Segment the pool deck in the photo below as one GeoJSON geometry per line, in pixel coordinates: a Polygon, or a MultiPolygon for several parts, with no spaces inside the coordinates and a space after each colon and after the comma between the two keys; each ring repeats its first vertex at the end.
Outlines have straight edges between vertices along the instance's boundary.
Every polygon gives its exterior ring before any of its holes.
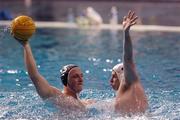
{"type": "MultiPolygon", "coordinates": [[[[97,26],[79,25],[75,23],[59,22],[45,22],[37,21],[39,22],[35,22],[37,28],[61,28],[78,29],[96,29],[109,30],[107,29],[112,30],[122,30],[122,24],[115,25],[107,24],[102,24],[98,26],[96,25],[97,26]]],[[[168,26],[152,25],[136,25],[132,27],[131,30],[134,31],[144,32],[153,31],[170,32],[180,32],[180,26],[168,26]]],[[[12,21],[0,21],[0,26],[10,26],[11,22],[12,21]]]]}

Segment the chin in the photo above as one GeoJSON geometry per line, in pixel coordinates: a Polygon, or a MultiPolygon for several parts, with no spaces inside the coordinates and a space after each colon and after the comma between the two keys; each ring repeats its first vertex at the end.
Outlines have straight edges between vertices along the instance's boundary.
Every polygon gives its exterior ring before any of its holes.
{"type": "Polygon", "coordinates": [[[111,85],[112,89],[115,90],[115,86],[111,85]]]}
{"type": "Polygon", "coordinates": [[[119,89],[117,87],[113,86],[112,85],[113,90],[117,91],[119,89]]]}
{"type": "Polygon", "coordinates": [[[82,91],[82,87],[80,87],[77,89],[77,93],[80,93],[82,91]]]}
{"type": "Polygon", "coordinates": [[[113,86],[113,90],[115,90],[116,92],[116,90],[113,86]]]}

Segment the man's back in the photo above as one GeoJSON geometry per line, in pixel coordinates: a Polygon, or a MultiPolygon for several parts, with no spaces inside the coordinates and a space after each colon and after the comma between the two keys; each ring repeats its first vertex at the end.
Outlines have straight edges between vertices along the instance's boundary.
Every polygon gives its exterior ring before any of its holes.
{"type": "Polygon", "coordinates": [[[115,110],[116,112],[127,113],[141,113],[145,111],[148,105],[146,96],[145,95],[144,90],[140,82],[138,81],[137,81],[131,85],[126,91],[123,91],[123,89],[120,89],[119,93],[121,93],[117,96],[116,100],[115,105],[115,110]]]}

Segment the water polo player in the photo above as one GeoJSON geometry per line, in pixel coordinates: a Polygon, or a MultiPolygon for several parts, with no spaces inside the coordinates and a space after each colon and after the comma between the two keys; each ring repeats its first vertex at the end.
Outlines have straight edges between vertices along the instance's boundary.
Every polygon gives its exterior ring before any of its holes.
{"type": "Polygon", "coordinates": [[[123,22],[123,47],[123,63],[118,64],[112,68],[112,76],[110,82],[111,85],[114,90],[117,91],[116,96],[115,103],[114,108],[115,106],[115,111],[120,113],[122,114],[137,113],[141,113],[146,111],[148,105],[146,96],[144,92],[144,90],[142,86],[138,75],[136,70],[134,61],[133,60],[133,52],[132,43],[129,32],[131,26],[135,25],[136,24],[137,16],[135,16],[135,13],[130,11],[127,16],[124,17],[123,22]]]}
{"type": "MultiPolygon", "coordinates": [[[[29,19],[29,17],[18,17],[13,21],[11,26],[13,26],[12,34],[15,39],[23,46],[24,52],[24,59],[25,63],[28,73],[29,76],[36,88],[37,93],[38,93],[41,98],[46,99],[50,98],[54,101],[56,105],[63,106],[63,109],[70,108],[68,109],[74,108],[74,110],[79,110],[84,111],[85,109],[85,105],[89,104],[92,102],[88,100],[80,100],[78,96],[78,95],[81,91],[83,88],[83,74],[80,68],[76,65],[72,65],[72,64],[64,66],[62,70],[61,71],[61,77],[64,88],[63,92],[57,88],[53,86],[51,86],[48,82],[39,72],[37,68],[35,60],[32,53],[30,45],[28,41],[28,40],[31,36],[33,34],[34,30],[32,32],[32,27],[33,23],[32,19],[29,19]],[[55,98],[56,99],[53,99],[51,98],[55,98]]],[[[33,28],[34,29],[35,29],[35,25],[33,28]]]]}

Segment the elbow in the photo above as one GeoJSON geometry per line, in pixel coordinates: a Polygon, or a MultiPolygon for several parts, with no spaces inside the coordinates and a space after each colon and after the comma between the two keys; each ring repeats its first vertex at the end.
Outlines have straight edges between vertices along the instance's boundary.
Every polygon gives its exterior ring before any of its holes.
{"type": "Polygon", "coordinates": [[[40,95],[41,99],[44,100],[48,100],[46,99],[50,98],[44,95],[40,95]]]}
{"type": "Polygon", "coordinates": [[[46,93],[41,91],[37,90],[38,95],[40,96],[42,100],[46,100],[51,97],[52,97],[47,91],[46,93]]]}
{"type": "Polygon", "coordinates": [[[28,74],[32,81],[38,78],[39,78],[40,75],[39,72],[28,72],[28,74]]]}

